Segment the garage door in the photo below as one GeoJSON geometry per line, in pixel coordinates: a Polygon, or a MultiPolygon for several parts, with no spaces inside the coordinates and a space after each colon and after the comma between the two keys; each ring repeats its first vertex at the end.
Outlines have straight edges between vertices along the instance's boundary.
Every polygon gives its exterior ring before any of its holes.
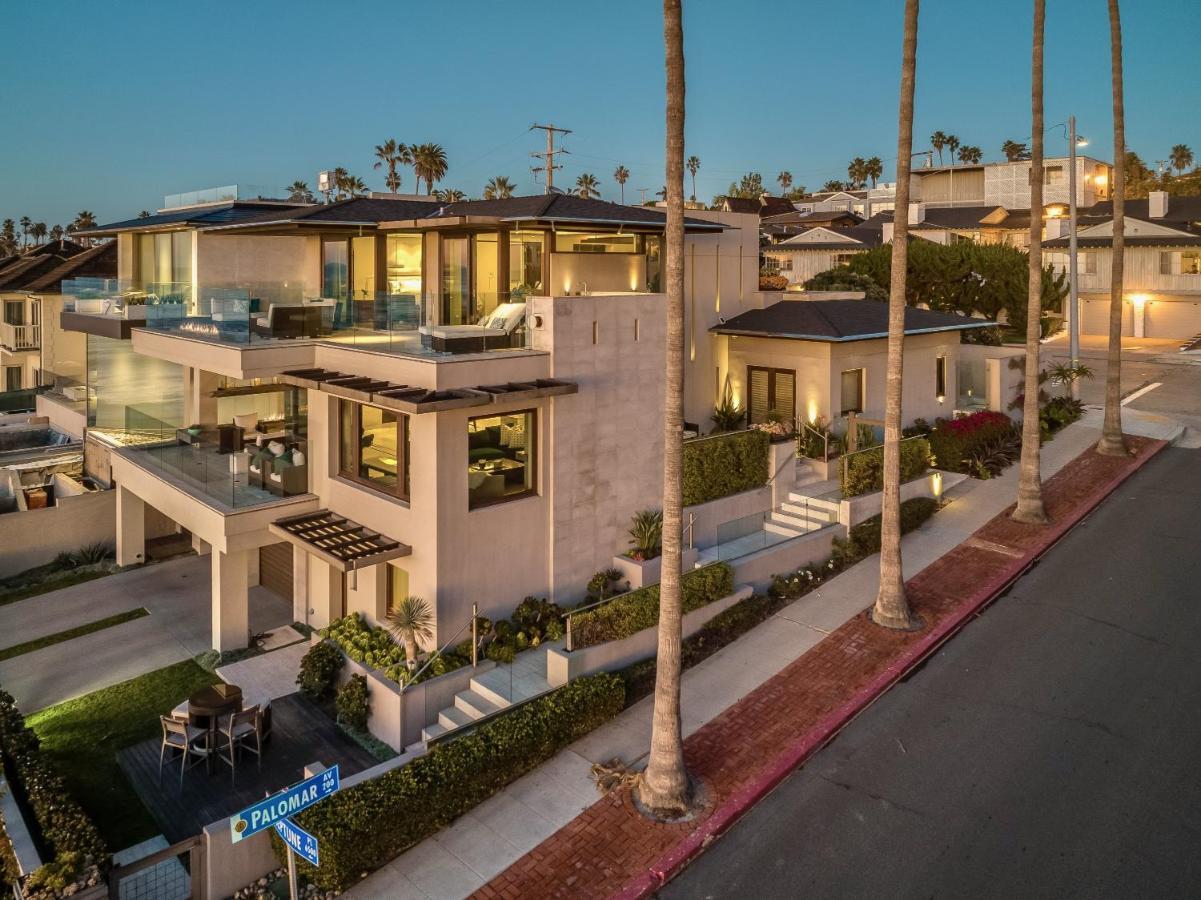
{"type": "Polygon", "coordinates": [[[1155,299],[1147,304],[1145,315],[1145,333],[1148,338],[1175,339],[1187,339],[1201,333],[1201,301],[1181,299],[1177,300],[1155,299]]]}
{"type": "MultiPolygon", "coordinates": [[[[1081,301],[1083,307],[1081,317],[1082,333],[1088,335],[1108,335],[1109,325],[1108,317],[1110,305],[1108,297],[1103,298],[1083,297],[1081,301]]],[[[1132,313],[1128,304],[1124,304],[1122,327],[1122,336],[1133,336],[1133,326],[1132,313]]]]}
{"type": "Polygon", "coordinates": [[[293,596],[293,549],[291,544],[285,542],[261,547],[259,551],[260,577],[260,585],[290,601],[293,596]]]}

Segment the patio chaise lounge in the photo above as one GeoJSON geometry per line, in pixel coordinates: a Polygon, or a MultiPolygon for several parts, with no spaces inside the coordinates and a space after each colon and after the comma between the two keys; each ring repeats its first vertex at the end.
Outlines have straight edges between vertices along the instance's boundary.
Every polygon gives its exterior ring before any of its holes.
{"type": "Polygon", "coordinates": [[[492,349],[502,349],[512,347],[514,335],[525,322],[525,303],[506,303],[498,306],[491,314],[476,325],[427,325],[419,328],[423,347],[441,352],[462,353],[479,352],[492,349]]]}

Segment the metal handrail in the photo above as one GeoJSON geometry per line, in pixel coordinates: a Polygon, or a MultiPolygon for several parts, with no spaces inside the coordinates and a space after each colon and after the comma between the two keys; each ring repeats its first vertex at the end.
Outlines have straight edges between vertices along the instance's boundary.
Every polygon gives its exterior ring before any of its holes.
{"type": "MultiPolygon", "coordinates": [[[[840,461],[840,472],[841,474],[840,485],[845,482],[847,475],[847,469],[848,461],[852,456],[883,449],[884,443],[875,445],[848,453],[844,453],[839,457],[840,461]]],[[[898,446],[907,442],[926,439],[921,435],[914,435],[898,441],[898,446]]]]}
{"type": "MultiPolygon", "coordinates": [[[[829,460],[830,444],[830,435],[817,430],[807,423],[802,422],[801,427],[806,431],[810,432],[822,441],[823,450],[822,461],[825,462],[829,460]]],[[[800,443],[800,433],[798,433],[798,456],[805,458],[812,458],[814,457],[803,456],[800,452],[799,441],[800,443]]]]}
{"type": "Polygon", "coordinates": [[[683,443],[693,443],[740,434],[747,433],[757,429],[748,427],[729,431],[720,431],[711,433],[707,435],[701,435],[691,438],[684,439],[683,443]]]}
{"type": "Polygon", "coordinates": [[[688,523],[683,527],[681,534],[681,541],[683,542],[685,533],[687,535],[687,549],[692,549],[693,545],[694,532],[694,528],[696,517],[694,513],[688,513],[688,523]]]}
{"type": "Polygon", "coordinates": [[[429,656],[424,664],[412,674],[401,687],[402,693],[412,685],[416,684],[419,677],[436,659],[441,657],[449,646],[455,643],[466,628],[470,625],[472,633],[472,668],[476,667],[478,663],[478,604],[473,603],[471,620],[459,628],[450,639],[429,656]]]}

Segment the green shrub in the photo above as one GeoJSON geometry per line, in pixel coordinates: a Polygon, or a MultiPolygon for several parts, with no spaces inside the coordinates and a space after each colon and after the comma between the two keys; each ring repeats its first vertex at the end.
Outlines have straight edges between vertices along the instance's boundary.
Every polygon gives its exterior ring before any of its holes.
{"type": "Polygon", "coordinates": [[[453,650],[442,653],[428,666],[420,661],[415,671],[408,670],[404,648],[385,628],[372,628],[360,614],[353,613],[332,623],[320,633],[338,646],[351,659],[380,671],[388,678],[401,685],[426,680],[470,663],[470,644],[465,657],[453,650]]]}
{"type": "MultiPolygon", "coordinates": [[[[295,817],[297,824],[316,837],[321,845],[321,865],[318,869],[298,861],[301,873],[323,890],[345,890],[360,879],[362,874],[380,867],[445,826],[574,741],[611,719],[624,707],[624,685],[616,675],[602,674],[581,678],[549,694],[531,701],[481,726],[473,733],[436,746],[426,755],[379,777],[343,790],[295,817]]],[[[277,855],[283,860],[283,844],[273,837],[277,855]]]]}
{"type": "Polygon", "coordinates": [[[323,641],[312,646],[302,659],[296,682],[302,692],[311,699],[319,701],[326,699],[332,694],[337,676],[344,664],[344,658],[338,648],[323,641]]]}
{"type": "MultiPolygon", "coordinates": [[[[85,867],[105,864],[107,850],[96,826],[68,791],[62,779],[42,755],[38,738],[27,726],[12,696],[0,689],[0,766],[14,798],[25,814],[46,864],[34,873],[34,889],[51,890],[61,882],[63,887],[73,884],[85,867]]],[[[9,864],[5,861],[3,877],[10,881],[9,864]]]]}
{"type": "MultiPolygon", "coordinates": [[[[884,448],[880,446],[847,456],[841,467],[841,487],[844,498],[883,490],[883,458],[884,448]]],[[[929,467],[931,454],[929,442],[923,438],[914,438],[900,443],[900,476],[903,483],[923,475],[929,467]]]]}
{"type": "Polygon", "coordinates": [[[763,431],[753,430],[709,437],[683,443],[683,501],[685,505],[695,505],[758,487],[766,483],[769,476],[769,435],[763,431]]]}
{"type": "Polygon", "coordinates": [[[1040,430],[1043,440],[1049,439],[1055,433],[1067,425],[1077,421],[1083,415],[1084,405],[1082,401],[1065,396],[1050,398],[1040,410],[1040,430]]]}
{"type": "MultiPolygon", "coordinates": [[[[659,617],[659,584],[654,584],[626,593],[606,604],[572,617],[573,647],[577,649],[628,637],[646,628],[657,626],[659,617]]],[[[687,613],[731,594],[734,590],[734,575],[732,567],[723,561],[685,573],[682,579],[683,612],[687,613]]]]}
{"type": "Polygon", "coordinates": [[[587,602],[594,602],[607,599],[620,592],[620,584],[623,574],[620,570],[612,568],[597,572],[586,585],[587,602]]]}
{"type": "Polygon", "coordinates": [[[336,705],[338,720],[350,727],[361,731],[365,730],[370,712],[368,686],[364,675],[354,674],[338,691],[336,697],[336,705]]]}
{"type": "MultiPolygon", "coordinates": [[[[876,515],[853,527],[850,531],[847,547],[851,561],[856,561],[880,551],[881,543],[882,515],[876,515]]],[[[900,513],[901,534],[905,534],[917,528],[930,518],[939,508],[936,500],[926,497],[917,497],[902,502],[900,513]]]]}

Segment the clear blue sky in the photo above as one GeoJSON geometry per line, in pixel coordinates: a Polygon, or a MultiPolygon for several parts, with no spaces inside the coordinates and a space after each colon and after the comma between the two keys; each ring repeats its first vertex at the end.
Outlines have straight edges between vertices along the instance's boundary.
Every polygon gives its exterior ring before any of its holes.
{"type": "MultiPolygon", "coordinates": [[[[158,207],[166,193],[234,183],[281,186],[299,178],[315,186],[317,170],[342,165],[382,191],[382,172],[372,169],[372,147],[386,138],[443,144],[451,162],[446,184],[477,197],[489,176],[507,174],[523,192],[538,190],[527,168],[541,134],[526,132],[534,120],[570,127],[562,182],[588,170],[600,178],[604,197],[617,199],[611,171],[622,162],[632,171],[626,198],[661,187],[663,114],[661,8],[656,0],[610,0],[601,4],[539,0],[443,0],[437,3],[280,0],[123,3],[34,3],[12,8],[0,33],[0,73],[5,109],[0,141],[0,216],[66,224],[84,207],[106,222],[158,207]]],[[[895,151],[901,0],[836,3],[820,0],[684,0],[688,89],[687,149],[702,159],[697,194],[707,199],[745,171],[759,170],[772,185],[781,168],[812,189],[844,172],[850,157],[880,155],[890,179],[895,151]]],[[[998,159],[1001,141],[1029,134],[1029,1],[924,0],[921,17],[915,148],[928,146],[928,134],[942,128],[998,159]]],[[[1166,158],[1172,143],[1188,143],[1201,156],[1201,82],[1196,73],[1201,31],[1193,0],[1125,0],[1127,141],[1147,162],[1166,158]]],[[[1047,29],[1047,123],[1075,114],[1094,154],[1111,158],[1107,20],[1104,0],[1050,0],[1047,29]]],[[[1066,142],[1049,131],[1048,153],[1061,152],[1066,142]]]]}

